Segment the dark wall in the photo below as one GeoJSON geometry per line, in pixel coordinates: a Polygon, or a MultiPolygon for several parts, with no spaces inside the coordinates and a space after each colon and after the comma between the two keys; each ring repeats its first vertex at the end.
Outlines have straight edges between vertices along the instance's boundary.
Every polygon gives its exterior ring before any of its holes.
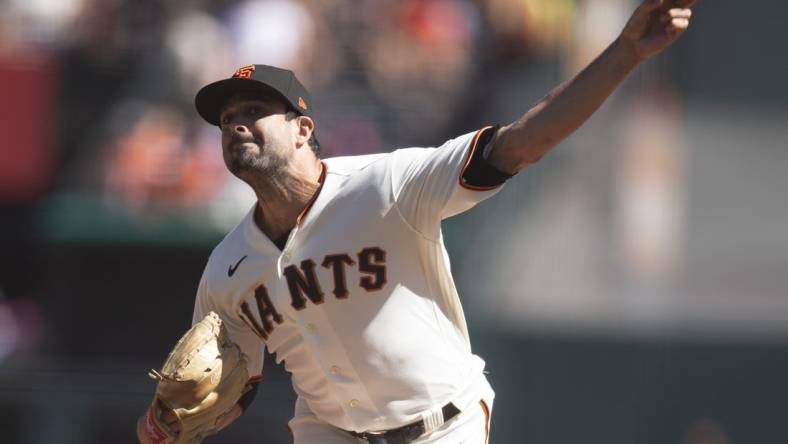
{"type": "Polygon", "coordinates": [[[788,8],[782,0],[759,0],[744,2],[728,0],[700,0],[695,8],[692,27],[681,43],[666,54],[673,66],[672,72],[676,77],[682,91],[692,98],[706,101],[745,105],[770,105],[784,108],[788,102],[788,60],[785,56],[786,28],[788,21],[788,8]]]}
{"type": "Polygon", "coordinates": [[[49,246],[44,253],[46,276],[41,294],[49,298],[40,302],[46,308],[47,328],[56,334],[46,335],[54,339],[50,349],[55,353],[72,357],[89,356],[101,356],[107,358],[147,358],[166,355],[177,338],[190,326],[195,293],[204,266],[210,253],[209,249],[94,244],[62,244],[49,246]]]}
{"type": "Polygon", "coordinates": [[[782,376],[788,369],[788,347],[784,345],[707,344],[678,342],[596,341],[581,338],[533,337],[491,332],[472,332],[476,351],[487,359],[491,380],[497,394],[494,409],[492,443],[566,444],[586,442],[599,443],[690,443],[785,443],[788,439],[781,406],[788,395],[788,386],[782,376]]]}

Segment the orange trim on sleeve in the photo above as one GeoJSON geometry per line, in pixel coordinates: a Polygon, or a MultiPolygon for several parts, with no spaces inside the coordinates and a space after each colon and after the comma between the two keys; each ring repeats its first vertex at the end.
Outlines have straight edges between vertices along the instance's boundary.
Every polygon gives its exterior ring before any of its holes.
{"type": "Polygon", "coordinates": [[[321,166],[322,168],[320,176],[318,180],[319,186],[312,197],[304,208],[298,216],[296,222],[299,226],[302,220],[310,210],[320,193],[324,184],[327,171],[327,167],[325,163],[321,161],[321,166]]]}
{"type": "Polygon", "coordinates": [[[501,184],[489,187],[481,187],[470,184],[465,181],[464,176],[466,171],[469,166],[477,147],[478,142],[483,132],[494,127],[491,126],[487,126],[479,130],[476,134],[475,134],[462,169],[459,176],[459,184],[464,188],[474,191],[489,191],[500,187],[501,184]]]}

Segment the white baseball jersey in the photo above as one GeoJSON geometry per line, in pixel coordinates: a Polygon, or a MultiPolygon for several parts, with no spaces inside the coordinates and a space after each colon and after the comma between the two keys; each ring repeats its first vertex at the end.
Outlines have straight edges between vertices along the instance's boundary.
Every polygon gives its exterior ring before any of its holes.
{"type": "Polygon", "coordinates": [[[254,209],[212,252],[198,289],[194,317],[195,323],[213,309],[224,320],[231,337],[249,357],[249,375],[261,374],[264,345],[292,375],[293,386],[299,398],[318,419],[345,430],[361,431],[390,429],[417,421],[423,413],[452,401],[459,407],[478,404],[481,390],[490,390],[483,373],[484,361],[471,353],[465,319],[450,271],[450,266],[440,230],[440,220],[468,209],[496,192],[498,188],[478,188],[463,184],[462,175],[485,129],[450,140],[439,148],[410,148],[382,154],[324,159],[320,189],[299,218],[282,251],[254,224],[254,209]]]}

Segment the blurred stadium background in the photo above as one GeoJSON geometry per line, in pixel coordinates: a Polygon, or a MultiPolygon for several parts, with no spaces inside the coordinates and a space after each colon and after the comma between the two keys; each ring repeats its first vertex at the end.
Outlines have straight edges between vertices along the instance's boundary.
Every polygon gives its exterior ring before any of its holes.
{"type": "MultiPolygon", "coordinates": [[[[149,401],[154,385],[146,376],[189,325],[194,291],[210,250],[246,211],[254,196],[223,169],[217,131],[200,121],[191,103],[197,88],[251,62],[294,68],[313,93],[320,139],[326,156],[388,151],[401,146],[431,146],[489,123],[510,123],[558,82],[575,73],[615,37],[636,3],[632,0],[169,0],[1,0],[0,13],[0,442],[13,444],[133,442],[134,422],[149,401]]],[[[492,443],[677,443],[686,444],[785,443],[788,355],[788,68],[784,54],[788,8],[779,0],[699,2],[692,28],[675,47],[637,71],[589,123],[538,164],[520,173],[497,198],[443,224],[476,350],[485,359],[496,394],[492,443]]],[[[287,375],[268,358],[259,399],[241,421],[208,442],[285,443],[294,396],[287,375]]]]}

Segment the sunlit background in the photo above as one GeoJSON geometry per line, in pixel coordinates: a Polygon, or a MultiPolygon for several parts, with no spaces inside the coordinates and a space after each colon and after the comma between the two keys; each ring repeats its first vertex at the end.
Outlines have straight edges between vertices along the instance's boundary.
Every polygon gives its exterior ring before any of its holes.
{"type": "MultiPolygon", "coordinates": [[[[253,203],[252,191],[224,170],[217,130],[199,119],[192,105],[195,91],[249,63],[265,63],[293,69],[312,92],[323,157],[388,151],[406,146],[432,146],[485,125],[512,122],[555,85],[577,72],[614,38],[637,3],[633,0],[168,0],[0,0],[0,443],[133,443],[134,423],[149,402],[156,384],[147,377],[189,325],[195,288],[210,251],[253,203]]],[[[785,443],[788,360],[788,63],[786,57],[788,7],[780,0],[700,0],[690,31],[664,55],[640,68],[583,128],[538,163],[513,178],[498,196],[444,223],[444,234],[469,323],[475,352],[485,358],[496,395],[491,443],[718,444],[785,443]]],[[[207,443],[286,444],[294,397],[287,374],[267,358],[259,399],[239,422],[207,443]]]]}

